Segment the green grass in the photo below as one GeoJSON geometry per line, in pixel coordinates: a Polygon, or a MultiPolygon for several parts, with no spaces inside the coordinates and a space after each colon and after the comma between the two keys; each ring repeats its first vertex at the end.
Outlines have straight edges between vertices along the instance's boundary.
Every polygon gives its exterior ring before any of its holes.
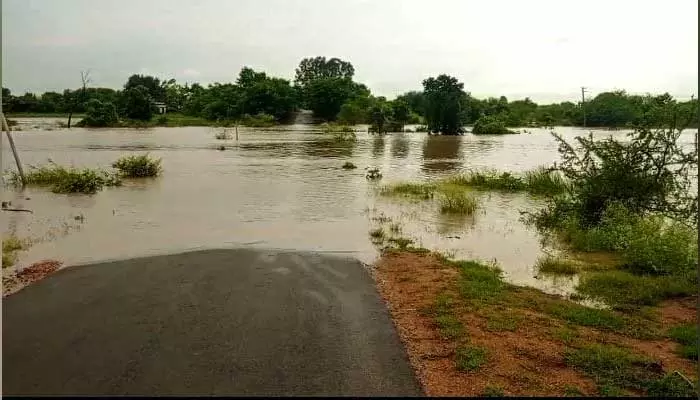
{"type": "Polygon", "coordinates": [[[392,234],[400,234],[401,232],[401,225],[398,223],[392,223],[391,225],[390,223],[389,229],[392,234]]]}
{"type": "Polygon", "coordinates": [[[655,363],[651,359],[632,353],[626,349],[611,345],[591,344],[578,349],[570,350],[565,353],[565,361],[567,365],[579,370],[596,380],[599,385],[611,385],[619,387],[637,389],[644,389],[650,381],[660,377],[660,372],[653,372],[655,363]]]}
{"type": "Polygon", "coordinates": [[[567,365],[579,370],[596,381],[602,395],[613,396],[622,394],[618,388],[642,390],[651,396],[661,397],[694,396],[694,389],[681,378],[674,374],[664,375],[663,370],[660,363],[641,355],[633,353],[627,349],[611,345],[591,344],[578,349],[570,350],[565,353],[565,361],[567,365]]]}
{"type": "MultiPolygon", "coordinates": [[[[100,190],[105,186],[119,186],[121,183],[118,177],[105,171],[86,168],[80,169],[63,167],[51,162],[49,164],[41,167],[31,166],[25,173],[25,181],[27,185],[40,186],[47,186],[51,187],[53,192],[58,193],[74,193],[93,194],[100,190]]],[[[11,171],[10,173],[9,182],[16,185],[21,185],[21,180],[17,172],[11,171]]]]}
{"type": "Polygon", "coordinates": [[[399,249],[404,250],[414,243],[412,239],[400,237],[391,237],[386,240],[391,244],[393,244],[399,249]]]}
{"type": "Polygon", "coordinates": [[[442,336],[449,339],[456,339],[462,337],[465,332],[463,325],[456,316],[454,312],[454,299],[449,295],[445,293],[441,293],[436,299],[432,310],[434,321],[442,336]]]}
{"type": "Polygon", "coordinates": [[[514,315],[492,314],[487,316],[487,330],[496,332],[501,331],[516,331],[521,321],[521,317],[514,315]]]}
{"type": "Polygon", "coordinates": [[[414,197],[422,199],[432,199],[436,190],[435,185],[427,183],[421,183],[401,182],[403,183],[398,183],[381,187],[380,194],[386,196],[401,196],[414,197]]]}
{"type": "Polygon", "coordinates": [[[667,336],[682,345],[679,349],[679,354],[686,358],[697,361],[698,359],[698,328],[696,323],[685,324],[676,326],[670,329],[667,336]]]}
{"type": "Polygon", "coordinates": [[[482,347],[469,345],[460,345],[455,352],[455,362],[457,370],[469,372],[478,371],[488,360],[488,354],[486,349],[482,347]]]}
{"type": "Polygon", "coordinates": [[[587,307],[573,303],[558,302],[548,307],[545,311],[549,314],[576,325],[593,327],[598,328],[615,331],[622,331],[626,326],[626,320],[621,316],[608,310],[598,309],[587,307]]]}
{"type": "Polygon", "coordinates": [[[453,214],[472,215],[478,207],[478,201],[473,197],[461,190],[453,189],[455,190],[445,190],[439,198],[440,212],[444,214],[453,214]]]}
{"type": "Polygon", "coordinates": [[[584,396],[584,394],[578,387],[570,385],[566,385],[564,389],[564,394],[565,396],[574,397],[579,397],[584,396]]]}
{"type": "Polygon", "coordinates": [[[578,292],[587,298],[602,301],[616,309],[635,309],[645,306],[653,306],[664,300],[691,295],[697,291],[694,277],[686,277],[674,275],[658,276],[652,276],[636,275],[626,271],[610,270],[583,274],[576,288],[578,292]]]}
{"type": "Polygon", "coordinates": [[[118,169],[123,177],[133,178],[152,177],[158,176],[162,172],[161,159],[152,159],[146,154],[137,156],[126,156],[119,159],[112,164],[112,167],[118,169]]]}
{"type": "Polygon", "coordinates": [[[458,284],[460,295],[464,298],[478,303],[490,300],[502,294],[506,286],[501,277],[501,270],[494,266],[487,265],[474,261],[459,261],[452,263],[457,266],[460,272],[460,276],[458,284]]]}
{"type": "Polygon", "coordinates": [[[566,259],[553,257],[548,255],[538,260],[535,267],[539,273],[551,275],[574,275],[578,273],[579,269],[576,263],[566,259]]]}
{"type": "Polygon", "coordinates": [[[466,174],[452,177],[445,179],[445,183],[462,186],[472,187],[480,189],[506,191],[512,192],[525,190],[525,184],[522,179],[507,172],[498,173],[497,171],[473,171],[466,174]]]}
{"type": "Polygon", "coordinates": [[[539,167],[533,170],[525,172],[523,180],[527,191],[534,194],[547,195],[554,195],[566,192],[568,188],[568,183],[562,174],[555,171],[551,171],[545,167],[539,167]]]}
{"type": "Polygon", "coordinates": [[[349,162],[345,162],[342,166],[343,169],[356,169],[357,167],[356,165],[351,162],[347,161],[349,162]]]}
{"type": "Polygon", "coordinates": [[[574,343],[578,338],[579,340],[579,335],[578,331],[574,328],[565,326],[558,329],[554,332],[554,337],[559,340],[565,344],[570,345],[574,343]]]}

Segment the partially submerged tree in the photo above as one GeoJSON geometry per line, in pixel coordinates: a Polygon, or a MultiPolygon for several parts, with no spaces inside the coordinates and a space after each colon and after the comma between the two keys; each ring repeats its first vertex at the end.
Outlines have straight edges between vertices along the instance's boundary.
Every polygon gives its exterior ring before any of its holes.
{"type": "Polygon", "coordinates": [[[147,121],[151,120],[153,113],[153,104],[147,88],[143,86],[136,86],[124,90],[123,94],[124,114],[127,118],[138,120],[147,121]]]}
{"type": "Polygon", "coordinates": [[[463,89],[463,84],[459,82],[456,78],[443,74],[435,78],[429,78],[423,81],[424,93],[426,100],[426,119],[429,131],[442,134],[453,135],[461,133],[463,124],[466,117],[466,106],[467,95],[463,89]]]}
{"type": "Polygon", "coordinates": [[[89,71],[80,71],[82,86],[81,92],[77,93],[73,92],[71,99],[69,101],[70,107],[67,126],[69,129],[71,125],[72,116],[76,108],[82,103],[86,102],[86,95],[87,85],[90,83],[89,71]]]}

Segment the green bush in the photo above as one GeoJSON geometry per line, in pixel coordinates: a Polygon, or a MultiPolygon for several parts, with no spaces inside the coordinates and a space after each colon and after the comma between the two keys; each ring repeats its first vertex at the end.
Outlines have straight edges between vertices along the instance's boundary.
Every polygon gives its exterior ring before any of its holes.
{"type": "Polygon", "coordinates": [[[697,231],[680,223],[667,223],[660,217],[641,218],[633,227],[628,245],[623,253],[627,268],[637,273],[660,274],[664,275],[673,274],[689,274],[697,268],[698,254],[697,231]]]}
{"type": "Polygon", "coordinates": [[[538,260],[535,267],[539,273],[555,275],[574,275],[578,273],[579,269],[577,265],[572,261],[561,258],[556,258],[549,255],[538,260]]]}
{"type": "Polygon", "coordinates": [[[493,135],[512,134],[516,134],[519,132],[512,131],[506,128],[505,123],[494,116],[483,116],[476,121],[472,129],[471,133],[475,135],[493,135]]]}
{"type": "Polygon", "coordinates": [[[536,169],[525,173],[524,180],[525,185],[530,193],[548,195],[553,195],[562,193],[567,191],[568,187],[568,183],[562,174],[557,171],[553,171],[545,167],[540,167],[536,169]]]}
{"type": "Polygon", "coordinates": [[[436,189],[434,185],[426,183],[420,183],[403,182],[385,186],[380,189],[380,194],[388,196],[393,195],[416,197],[424,199],[429,199],[433,197],[436,189]]]}
{"type": "Polygon", "coordinates": [[[152,177],[158,176],[162,171],[160,159],[151,159],[147,154],[137,156],[126,156],[119,159],[112,164],[113,167],[119,170],[122,176],[131,178],[152,177]]]}
{"type": "Polygon", "coordinates": [[[105,102],[95,99],[90,99],[85,103],[86,115],[76,126],[97,127],[104,127],[115,126],[119,124],[116,108],[114,104],[109,102],[105,102]]]}
{"type": "Polygon", "coordinates": [[[445,179],[445,182],[451,184],[492,190],[513,191],[525,190],[525,185],[522,179],[507,172],[499,173],[495,171],[473,171],[466,174],[445,179]]]}

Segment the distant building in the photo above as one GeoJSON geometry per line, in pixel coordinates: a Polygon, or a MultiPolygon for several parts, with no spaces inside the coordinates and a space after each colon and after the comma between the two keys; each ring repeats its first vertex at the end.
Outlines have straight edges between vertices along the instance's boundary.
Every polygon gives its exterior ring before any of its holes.
{"type": "Polygon", "coordinates": [[[158,114],[165,114],[167,111],[167,107],[165,103],[159,102],[154,102],[153,104],[156,109],[158,114]]]}

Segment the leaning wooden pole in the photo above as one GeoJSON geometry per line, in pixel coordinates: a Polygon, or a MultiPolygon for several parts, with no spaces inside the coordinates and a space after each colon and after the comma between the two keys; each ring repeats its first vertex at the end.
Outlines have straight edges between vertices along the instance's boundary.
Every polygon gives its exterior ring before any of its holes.
{"type": "Polygon", "coordinates": [[[3,112],[2,117],[2,128],[5,132],[13,154],[14,158],[16,162],[18,171],[22,182],[22,187],[26,183],[22,165],[12,136],[10,132],[9,124],[8,124],[3,112]]]}

